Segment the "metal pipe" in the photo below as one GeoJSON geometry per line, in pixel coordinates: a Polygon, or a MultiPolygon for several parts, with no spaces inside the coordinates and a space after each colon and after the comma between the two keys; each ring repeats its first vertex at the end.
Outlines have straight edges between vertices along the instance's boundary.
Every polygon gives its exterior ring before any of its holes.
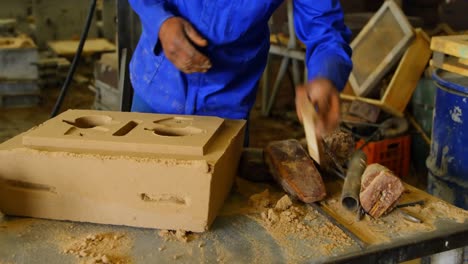
{"type": "Polygon", "coordinates": [[[342,190],[341,201],[342,206],[350,211],[354,211],[357,210],[360,204],[359,201],[359,195],[361,184],[361,177],[366,167],[367,163],[367,158],[364,152],[360,150],[354,152],[350,159],[348,169],[342,190]]]}

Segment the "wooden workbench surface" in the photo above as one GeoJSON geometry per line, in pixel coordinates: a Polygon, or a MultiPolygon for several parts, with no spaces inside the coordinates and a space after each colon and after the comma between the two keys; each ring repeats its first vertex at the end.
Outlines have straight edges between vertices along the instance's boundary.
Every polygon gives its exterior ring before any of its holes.
{"type": "Polygon", "coordinates": [[[237,263],[293,263],[310,262],[317,263],[347,261],[358,263],[374,263],[391,258],[400,261],[462,246],[468,244],[468,213],[445,203],[408,185],[409,192],[404,195],[402,203],[424,199],[426,205],[403,209],[425,221],[419,225],[403,219],[398,211],[378,220],[371,219],[366,216],[364,220],[357,222],[354,214],[342,210],[338,200],[341,182],[333,181],[327,182],[328,199],[321,204],[321,208],[333,215],[339,222],[351,231],[366,244],[363,248],[311,207],[295,203],[288,209],[274,209],[276,203],[284,194],[276,186],[268,184],[254,184],[238,178],[232,195],[228,199],[223,210],[210,231],[203,234],[189,234],[187,242],[171,233],[158,235],[158,230],[34,219],[6,217],[0,223],[0,263],[91,263],[104,255],[113,263],[160,263],[177,261],[181,263],[210,263],[214,262],[237,263]]]}

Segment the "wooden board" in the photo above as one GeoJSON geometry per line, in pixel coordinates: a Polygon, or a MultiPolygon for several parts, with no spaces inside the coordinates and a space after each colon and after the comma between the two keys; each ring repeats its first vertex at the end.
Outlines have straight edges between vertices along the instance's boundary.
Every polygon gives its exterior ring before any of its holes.
{"type": "Polygon", "coordinates": [[[460,58],[468,59],[468,35],[455,35],[453,36],[447,36],[433,37],[431,43],[431,50],[449,55],[460,58]]]}
{"type": "Polygon", "coordinates": [[[410,207],[393,211],[380,220],[373,219],[367,216],[361,221],[356,220],[356,212],[351,212],[342,207],[340,200],[340,192],[343,183],[340,181],[327,181],[326,185],[329,195],[326,200],[319,203],[325,211],[358,237],[367,244],[374,246],[385,244],[396,238],[403,238],[409,233],[418,233],[420,235],[432,230],[443,217],[451,218],[449,217],[458,218],[448,213],[457,210],[455,206],[450,205],[431,195],[404,182],[404,186],[406,190],[398,203],[401,204],[423,200],[426,204],[421,207],[410,207]],[[403,219],[398,210],[402,210],[410,213],[416,217],[423,220],[423,224],[417,224],[409,222],[403,219]],[[433,208],[433,212],[431,215],[429,208],[433,208]],[[422,209],[418,212],[417,208],[422,209]]]}
{"type": "Polygon", "coordinates": [[[354,67],[350,77],[350,81],[355,93],[360,96],[366,96],[373,93],[373,89],[387,72],[397,63],[399,58],[409,44],[414,34],[411,26],[406,17],[398,6],[392,1],[386,1],[378,11],[367,24],[351,44],[353,51],[352,59],[354,64],[354,67]]]}
{"type": "MultiPolygon", "coordinates": [[[[274,44],[282,46],[287,46],[289,42],[289,37],[281,33],[279,34],[270,34],[270,44],[274,44]]],[[[296,41],[297,41],[299,47],[305,50],[306,48],[305,44],[301,42],[301,41],[297,39],[296,41]]]]}
{"type": "Polygon", "coordinates": [[[402,114],[404,111],[428,63],[431,55],[428,38],[422,29],[416,29],[416,37],[405,53],[384,95],[382,99],[383,103],[385,109],[390,109],[394,112],[396,111],[402,114]]]}
{"type": "Polygon", "coordinates": [[[431,48],[434,52],[433,60],[432,58],[431,62],[431,66],[462,75],[464,76],[468,76],[468,35],[455,35],[453,36],[446,36],[434,37],[431,42],[431,48]]]}
{"type": "Polygon", "coordinates": [[[297,92],[296,101],[299,105],[301,110],[302,120],[303,125],[305,132],[308,150],[310,156],[319,164],[321,160],[320,155],[320,151],[318,143],[318,137],[316,133],[316,128],[315,123],[317,119],[317,114],[304,90],[302,92],[298,88],[297,92]],[[303,94],[299,94],[300,91],[303,94]]]}
{"type": "Polygon", "coordinates": [[[0,37],[0,49],[16,49],[37,48],[34,42],[31,38],[24,36],[21,36],[17,37],[0,37]]]}
{"type": "Polygon", "coordinates": [[[375,105],[394,115],[402,117],[405,109],[421,76],[425,69],[430,58],[431,54],[428,37],[421,29],[415,29],[416,37],[408,48],[403,56],[387,89],[384,95],[381,99],[372,99],[358,96],[354,93],[352,93],[350,88],[345,89],[341,95],[341,98],[345,100],[357,100],[375,105]]]}
{"type": "MultiPolygon", "coordinates": [[[[112,43],[105,39],[89,39],[87,40],[83,49],[83,55],[88,56],[96,53],[100,53],[113,52],[116,50],[116,46],[112,43]]],[[[78,40],[65,40],[61,41],[54,41],[48,42],[48,45],[53,52],[60,56],[69,57],[75,55],[79,42],[78,40]]]]}
{"type": "Polygon", "coordinates": [[[445,55],[445,54],[438,52],[435,51],[433,57],[434,58],[430,61],[430,65],[437,68],[442,69],[447,71],[465,76],[468,76],[468,66],[462,63],[461,64],[459,59],[455,57],[445,55]]]}

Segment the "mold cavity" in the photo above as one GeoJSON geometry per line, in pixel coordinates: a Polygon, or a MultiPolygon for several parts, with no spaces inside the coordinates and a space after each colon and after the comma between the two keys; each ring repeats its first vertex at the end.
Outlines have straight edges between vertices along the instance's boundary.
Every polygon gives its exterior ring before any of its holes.
{"type": "Polygon", "coordinates": [[[161,127],[157,127],[152,129],[153,133],[160,136],[175,137],[189,136],[199,134],[203,132],[203,130],[195,127],[175,128],[162,126],[161,127]]]}
{"type": "Polygon", "coordinates": [[[10,186],[11,187],[28,190],[39,191],[44,191],[54,193],[56,193],[55,189],[56,188],[48,185],[39,184],[28,182],[21,181],[15,180],[5,180],[6,184],[10,186]]]}
{"type": "Polygon", "coordinates": [[[124,136],[126,135],[136,127],[140,124],[139,123],[135,121],[130,121],[114,133],[113,136],[124,136]]]}
{"type": "Polygon", "coordinates": [[[93,128],[98,126],[102,126],[110,124],[112,120],[112,118],[108,116],[100,115],[96,115],[92,116],[88,116],[77,118],[74,122],[66,121],[68,120],[63,120],[63,122],[67,123],[74,126],[78,128],[86,129],[93,128]]]}
{"type": "Polygon", "coordinates": [[[189,126],[192,125],[193,119],[194,118],[186,117],[170,117],[172,118],[167,118],[165,119],[154,121],[155,124],[163,125],[168,127],[177,128],[184,128],[189,126]]]}
{"type": "Polygon", "coordinates": [[[145,193],[142,193],[139,195],[141,200],[146,202],[163,203],[167,203],[179,205],[187,205],[187,203],[185,199],[184,198],[177,195],[168,194],[164,194],[153,196],[151,196],[145,193]]]}

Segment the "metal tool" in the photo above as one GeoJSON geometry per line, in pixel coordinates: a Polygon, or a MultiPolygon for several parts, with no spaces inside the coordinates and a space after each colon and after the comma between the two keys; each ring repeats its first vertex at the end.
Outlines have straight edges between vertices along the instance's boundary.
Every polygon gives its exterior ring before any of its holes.
{"type": "Polygon", "coordinates": [[[399,210],[399,212],[403,217],[405,220],[415,223],[422,223],[424,222],[420,219],[402,210],[399,210]]]}
{"type": "Polygon", "coordinates": [[[408,207],[412,206],[419,205],[423,206],[425,203],[425,201],[423,200],[418,200],[420,201],[411,202],[397,205],[396,208],[401,208],[408,207]]]}
{"type": "Polygon", "coordinates": [[[361,177],[366,167],[367,163],[367,159],[366,155],[363,151],[359,150],[354,152],[349,162],[348,169],[342,190],[341,198],[341,202],[342,206],[350,211],[355,211],[360,207],[359,196],[360,189],[361,185],[361,177]]]}

